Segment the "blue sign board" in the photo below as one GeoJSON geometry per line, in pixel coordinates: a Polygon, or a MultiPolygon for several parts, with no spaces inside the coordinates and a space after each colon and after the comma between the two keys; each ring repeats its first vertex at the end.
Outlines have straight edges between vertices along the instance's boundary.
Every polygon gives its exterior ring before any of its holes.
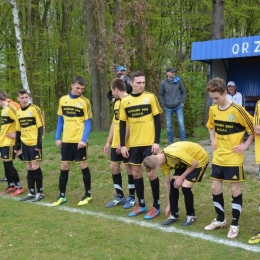
{"type": "Polygon", "coordinates": [[[216,40],[212,40],[200,42],[193,42],[192,45],[191,60],[196,61],[194,60],[199,60],[199,61],[216,59],[233,58],[253,57],[260,56],[260,35],[258,36],[245,37],[237,38],[233,38],[216,40]]]}

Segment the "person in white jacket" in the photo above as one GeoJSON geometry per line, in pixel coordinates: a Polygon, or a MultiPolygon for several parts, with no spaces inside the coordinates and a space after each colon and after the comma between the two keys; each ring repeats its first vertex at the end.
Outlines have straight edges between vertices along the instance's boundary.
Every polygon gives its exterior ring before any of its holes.
{"type": "Polygon", "coordinates": [[[244,95],[240,92],[237,91],[237,87],[234,81],[229,81],[227,84],[227,88],[228,92],[227,96],[229,100],[230,100],[241,106],[245,107],[245,100],[244,95]]]}

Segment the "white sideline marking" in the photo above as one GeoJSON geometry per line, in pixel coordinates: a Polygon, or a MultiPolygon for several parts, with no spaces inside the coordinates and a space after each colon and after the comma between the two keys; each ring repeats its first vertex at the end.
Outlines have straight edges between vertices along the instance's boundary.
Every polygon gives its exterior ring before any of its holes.
{"type": "MultiPolygon", "coordinates": [[[[176,233],[196,238],[198,238],[215,243],[231,247],[241,248],[241,249],[253,252],[260,252],[260,246],[246,244],[232,240],[224,239],[220,239],[210,235],[206,235],[201,232],[197,232],[187,231],[172,226],[170,227],[164,227],[159,224],[149,223],[149,221],[139,221],[129,217],[128,218],[124,217],[120,217],[113,215],[109,215],[102,213],[98,213],[87,210],[72,208],[61,205],[54,208],[63,211],[67,211],[73,213],[79,213],[85,215],[93,216],[111,220],[115,221],[120,221],[126,223],[131,223],[140,226],[155,229],[163,232],[172,233],[176,233]]],[[[48,207],[52,207],[50,203],[39,202],[36,204],[48,207]]],[[[0,196],[6,198],[16,200],[20,200],[17,198],[9,198],[4,196],[0,196]]],[[[27,203],[26,201],[22,203],[27,203]]]]}
{"type": "MultiPolygon", "coordinates": [[[[55,209],[66,211],[74,213],[79,213],[85,215],[93,216],[111,220],[115,221],[120,221],[126,223],[130,223],[144,227],[150,228],[162,231],[163,232],[172,233],[176,233],[196,238],[198,238],[215,243],[231,247],[241,248],[241,249],[254,252],[260,252],[260,247],[258,246],[246,244],[226,239],[221,239],[214,237],[210,235],[205,235],[204,233],[200,232],[185,231],[185,230],[174,227],[164,227],[159,224],[149,223],[149,221],[145,221],[135,220],[132,218],[120,217],[113,215],[109,215],[102,213],[98,213],[87,210],[72,208],[61,205],[62,206],[55,207],[55,209]]],[[[42,202],[41,202],[37,204],[43,205],[51,208],[51,204],[42,202]]]]}

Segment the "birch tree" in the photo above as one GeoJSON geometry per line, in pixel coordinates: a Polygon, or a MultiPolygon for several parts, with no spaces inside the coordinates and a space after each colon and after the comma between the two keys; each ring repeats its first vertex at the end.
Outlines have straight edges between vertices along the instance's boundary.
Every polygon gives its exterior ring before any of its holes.
{"type": "Polygon", "coordinates": [[[16,0],[8,0],[9,4],[11,5],[14,23],[16,39],[16,47],[18,56],[20,72],[22,85],[25,90],[29,93],[30,93],[30,91],[27,78],[26,69],[23,51],[21,34],[20,29],[20,23],[18,14],[18,10],[16,2],[16,0]]]}

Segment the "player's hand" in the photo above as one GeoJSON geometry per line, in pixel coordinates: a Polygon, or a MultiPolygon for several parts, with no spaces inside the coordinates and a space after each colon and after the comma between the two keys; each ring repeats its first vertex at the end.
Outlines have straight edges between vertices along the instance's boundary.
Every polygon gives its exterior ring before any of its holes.
{"type": "Polygon", "coordinates": [[[56,140],[55,143],[57,147],[61,149],[61,146],[62,144],[61,140],[56,140]]]}
{"type": "Polygon", "coordinates": [[[126,146],[122,146],[121,149],[121,153],[124,158],[128,158],[129,157],[129,153],[127,147],[126,146]]]}
{"type": "Polygon", "coordinates": [[[154,155],[158,153],[160,148],[159,145],[160,144],[154,143],[152,146],[152,150],[151,151],[153,155],[154,153],[154,155]]]}
{"type": "Polygon", "coordinates": [[[6,136],[7,138],[14,139],[15,137],[15,133],[7,133],[6,136]]]}
{"type": "Polygon", "coordinates": [[[121,154],[121,146],[119,144],[116,149],[116,153],[119,154],[121,154]]]}
{"type": "Polygon", "coordinates": [[[248,147],[249,146],[244,143],[241,143],[240,145],[233,147],[232,152],[233,150],[233,153],[239,154],[246,150],[248,147]]]}
{"type": "Polygon", "coordinates": [[[76,149],[78,149],[86,147],[86,143],[82,141],[81,140],[78,144],[78,148],[76,149]]]}
{"type": "Polygon", "coordinates": [[[170,210],[170,205],[168,204],[165,210],[165,215],[169,217],[171,213],[170,210]]]}
{"type": "Polygon", "coordinates": [[[110,144],[109,143],[105,143],[107,144],[105,145],[103,150],[104,152],[104,153],[108,155],[109,154],[109,150],[110,144]]]}
{"type": "Polygon", "coordinates": [[[174,187],[178,189],[178,188],[182,186],[184,180],[181,176],[177,178],[176,178],[174,182],[174,187]]]}

